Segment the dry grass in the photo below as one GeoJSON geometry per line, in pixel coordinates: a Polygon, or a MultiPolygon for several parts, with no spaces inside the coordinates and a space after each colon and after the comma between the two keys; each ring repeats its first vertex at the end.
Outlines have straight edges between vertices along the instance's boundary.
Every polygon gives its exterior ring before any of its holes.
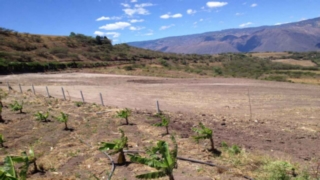
{"type": "Polygon", "coordinates": [[[273,57],[280,57],[289,55],[289,53],[285,52],[262,52],[260,53],[252,53],[253,56],[263,58],[267,58],[272,56],[273,57]]]}
{"type": "Polygon", "coordinates": [[[271,60],[274,62],[285,63],[283,64],[297,65],[305,67],[313,67],[318,66],[310,60],[302,60],[286,59],[278,59],[276,60],[271,60]]]}

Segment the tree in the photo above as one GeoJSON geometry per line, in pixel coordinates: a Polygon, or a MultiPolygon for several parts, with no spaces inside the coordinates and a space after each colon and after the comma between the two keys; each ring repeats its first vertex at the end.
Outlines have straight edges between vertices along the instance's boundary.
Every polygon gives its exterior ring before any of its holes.
{"type": "Polygon", "coordinates": [[[126,125],[129,125],[128,117],[130,116],[131,112],[132,111],[127,108],[124,109],[119,111],[118,110],[117,115],[118,117],[123,118],[126,120],[126,125]]]}
{"type": "Polygon", "coordinates": [[[57,117],[57,119],[59,122],[63,122],[65,125],[64,131],[65,130],[68,131],[66,130],[70,130],[72,129],[68,128],[67,122],[68,122],[69,115],[62,112],[60,112],[61,116],[59,117],[57,117]]]}
{"type": "Polygon", "coordinates": [[[15,103],[9,104],[9,108],[10,107],[12,111],[19,111],[19,113],[23,113],[22,109],[23,111],[23,100],[21,104],[16,101],[13,102],[15,103]]]}
{"type": "Polygon", "coordinates": [[[71,32],[69,36],[70,37],[75,37],[77,35],[73,32],[71,32]]]}
{"type": "Polygon", "coordinates": [[[213,131],[210,129],[206,127],[200,122],[199,125],[200,128],[193,128],[191,129],[199,135],[197,136],[193,136],[193,138],[197,141],[195,142],[199,142],[199,140],[204,139],[209,139],[211,143],[211,150],[214,151],[215,151],[215,148],[213,139],[212,135],[213,137],[213,131]]]}
{"type": "Polygon", "coordinates": [[[101,37],[97,35],[96,38],[96,43],[99,45],[103,44],[102,43],[101,37]]]}
{"type": "Polygon", "coordinates": [[[153,179],[162,177],[167,176],[169,177],[169,180],[174,180],[173,171],[177,166],[177,159],[178,147],[175,139],[174,136],[171,136],[171,139],[174,145],[174,149],[170,151],[168,145],[168,143],[164,141],[158,141],[157,145],[147,150],[147,155],[148,153],[149,158],[142,157],[139,155],[135,155],[127,154],[131,157],[130,158],[131,161],[149,166],[158,170],[157,172],[153,172],[139,175],[136,176],[136,178],[141,179],[153,179]]]}
{"type": "Polygon", "coordinates": [[[125,135],[123,130],[121,129],[119,129],[119,130],[121,134],[121,138],[119,139],[117,139],[110,143],[111,142],[101,142],[102,145],[101,146],[99,149],[100,151],[104,151],[113,150],[108,154],[112,155],[118,153],[119,153],[118,160],[117,159],[117,164],[122,165],[126,163],[126,160],[125,155],[123,149],[128,147],[127,143],[128,139],[125,135]]]}
{"type": "Polygon", "coordinates": [[[154,124],[154,126],[161,127],[165,127],[166,129],[166,135],[170,134],[169,133],[169,125],[170,121],[169,117],[167,117],[163,115],[161,115],[160,118],[161,118],[161,122],[159,123],[154,124]]]}

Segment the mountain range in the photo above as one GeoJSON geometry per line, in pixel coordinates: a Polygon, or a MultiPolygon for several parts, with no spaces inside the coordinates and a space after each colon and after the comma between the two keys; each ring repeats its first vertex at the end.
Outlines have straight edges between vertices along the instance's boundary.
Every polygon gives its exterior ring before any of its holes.
{"type": "Polygon", "coordinates": [[[199,54],[213,54],[229,52],[263,52],[270,51],[274,52],[291,51],[296,51],[300,52],[305,51],[320,51],[320,17],[312,19],[279,25],[237,29],[229,29],[220,31],[208,32],[198,34],[170,37],[153,40],[127,43],[132,46],[153,50],[165,52],[184,53],[188,54],[192,53],[199,54]]]}

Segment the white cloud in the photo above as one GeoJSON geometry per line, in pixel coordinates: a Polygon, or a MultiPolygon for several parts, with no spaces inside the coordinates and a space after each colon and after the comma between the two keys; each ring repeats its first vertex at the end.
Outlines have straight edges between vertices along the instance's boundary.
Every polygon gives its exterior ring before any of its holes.
{"type": "Polygon", "coordinates": [[[237,13],[234,15],[239,16],[241,16],[245,14],[243,13],[237,13]]]}
{"type": "Polygon", "coordinates": [[[99,27],[99,29],[112,30],[123,29],[127,27],[131,26],[131,24],[127,22],[118,22],[111,24],[107,24],[104,26],[99,27]]]}
{"type": "Polygon", "coordinates": [[[213,8],[222,7],[228,4],[227,2],[222,2],[214,1],[210,1],[205,4],[210,8],[213,8]]]}
{"type": "Polygon", "coordinates": [[[130,6],[129,4],[125,3],[121,3],[121,5],[127,8],[131,7],[130,6]]]}
{"type": "Polygon", "coordinates": [[[129,2],[133,3],[137,2],[137,0],[132,0],[129,2]]]}
{"type": "Polygon", "coordinates": [[[179,14],[175,14],[170,17],[174,18],[181,18],[182,16],[182,14],[178,13],[179,14]]]}
{"type": "Polygon", "coordinates": [[[168,14],[163,14],[165,15],[161,15],[160,18],[165,19],[171,18],[170,17],[170,15],[168,14]]]}
{"type": "Polygon", "coordinates": [[[109,20],[119,20],[122,18],[120,17],[115,17],[117,16],[109,17],[101,16],[101,17],[96,19],[96,21],[109,20]]]}
{"type": "Polygon", "coordinates": [[[112,35],[113,38],[118,38],[120,35],[120,33],[116,32],[107,32],[106,35],[112,35]]]}
{"type": "Polygon", "coordinates": [[[160,18],[164,19],[175,18],[181,18],[182,16],[183,15],[179,13],[172,15],[171,16],[169,12],[168,14],[161,15],[160,18]]]}
{"type": "Polygon", "coordinates": [[[106,34],[103,32],[99,31],[95,31],[94,34],[100,36],[104,36],[106,34]]]}
{"type": "Polygon", "coordinates": [[[146,15],[150,14],[149,11],[142,7],[138,7],[140,8],[127,8],[122,10],[128,15],[131,16],[135,14],[146,15]]]}
{"type": "Polygon", "coordinates": [[[150,6],[154,6],[154,4],[150,3],[143,3],[141,4],[135,4],[136,9],[137,8],[141,8],[150,6]]]}
{"type": "Polygon", "coordinates": [[[196,10],[188,9],[187,12],[187,14],[195,14],[197,11],[196,10]]]}
{"type": "Polygon", "coordinates": [[[145,20],[143,19],[133,19],[129,21],[131,22],[129,23],[134,23],[143,22],[145,20]]]}
{"type": "Polygon", "coordinates": [[[250,7],[255,7],[259,5],[255,3],[250,5],[252,6],[250,7]]]}
{"type": "Polygon", "coordinates": [[[146,27],[137,27],[131,26],[129,29],[133,31],[136,31],[144,29],[146,27]]]}
{"type": "Polygon", "coordinates": [[[146,36],[152,36],[153,34],[153,32],[150,32],[142,35],[146,36]]]}
{"type": "Polygon", "coordinates": [[[120,36],[120,33],[116,32],[107,32],[95,31],[94,34],[100,36],[109,36],[109,35],[113,37],[111,38],[116,38],[120,36]]]}
{"type": "Polygon", "coordinates": [[[164,30],[172,27],[176,25],[175,24],[171,24],[171,25],[166,26],[162,26],[161,25],[160,30],[164,30]]]}
{"type": "Polygon", "coordinates": [[[253,24],[252,22],[248,22],[246,23],[240,24],[239,27],[243,28],[249,26],[253,24]]]}
{"type": "Polygon", "coordinates": [[[202,22],[204,20],[202,18],[198,21],[202,22]]]}

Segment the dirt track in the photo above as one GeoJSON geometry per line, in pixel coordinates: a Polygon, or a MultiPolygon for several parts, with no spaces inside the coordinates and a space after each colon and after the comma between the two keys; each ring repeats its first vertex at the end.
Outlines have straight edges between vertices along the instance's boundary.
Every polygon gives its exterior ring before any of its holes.
{"type": "Polygon", "coordinates": [[[320,86],[251,80],[247,79],[231,79],[219,78],[197,79],[175,79],[148,77],[112,75],[77,73],[68,74],[29,74],[1,76],[2,88],[6,88],[6,82],[10,83],[14,90],[19,91],[18,83],[22,85],[23,92],[30,88],[33,83],[37,93],[46,94],[45,86],[48,86],[51,96],[62,98],[61,87],[65,89],[67,98],[76,101],[81,101],[80,90],[82,90],[86,101],[100,103],[99,92],[103,95],[105,105],[141,109],[156,110],[156,100],[159,100],[161,110],[180,113],[189,114],[185,119],[195,122],[199,120],[212,121],[219,140],[226,140],[243,145],[247,148],[268,151],[275,151],[281,154],[290,154],[299,159],[310,160],[319,156],[320,142],[319,136],[320,128],[319,120],[320,110],[320,86]],[[250,120],[250,114],[248,94],[249,89],[252,109],[252,120],[250,120]],[[194,119],[201,117],[203,119],[194,119]]]}

